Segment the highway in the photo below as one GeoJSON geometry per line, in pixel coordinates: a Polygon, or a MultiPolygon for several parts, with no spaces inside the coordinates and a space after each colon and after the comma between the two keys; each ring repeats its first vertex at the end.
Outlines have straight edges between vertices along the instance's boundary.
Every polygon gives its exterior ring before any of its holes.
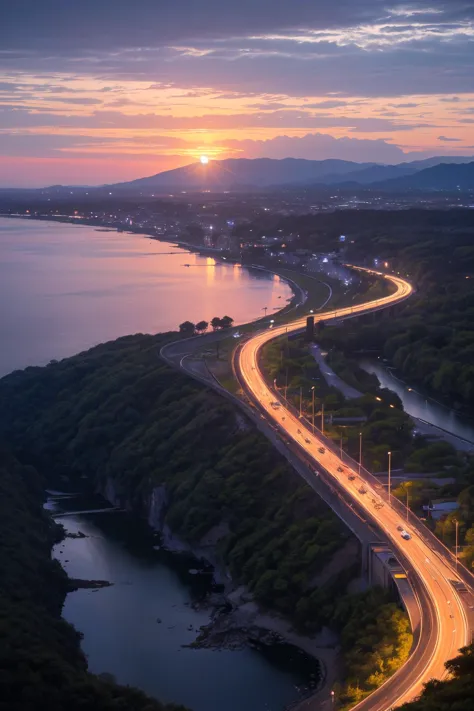
{"type": "MultiPolygon", "coordinates": [[[[377,690],[355,707],[360,711],[386,711],[415,698],[421,693],[424,683],[433,678],[442,679],[445,675],[444,663],[454,657],[460,648],[471,642],[470,625],[463,602],[451,581],[460,581],[449,555],[444,556],[430,544],[425,535],[412,522],[408,526],[395,502],[389,501],[387,494],[383,492],[356,467],[352,469],[340,459],[336,450],[328,447],[327,442],[316,430],[315,434],[267,384],[259,366],[259,358],[262,347],[274,338],[303,329],[306,324],[306,317],[288,324],[259,332],[239,346],[235,354],[234,362],[239,379],[246,393],[270,422],[277,425],[282,434],[296,442],[303,458],[313,460],[316,468],[324,470],[326,479],[334,484],[334,488],[352,500],[369,521],[375,523],[389,541],[406,570],[420,602],[421,628],[418,642],[408,662],[377,690]],[[401,529],[407,530],[411,537],[408,541],[402,538],[401,529]]],[[[389,275],[379,275],[395,284],[395,293],[378,300],[315,315],[315,321],[350,317],[356,314],[384,308],[409,297],[414,289],[403,279],[389,275]]]]}

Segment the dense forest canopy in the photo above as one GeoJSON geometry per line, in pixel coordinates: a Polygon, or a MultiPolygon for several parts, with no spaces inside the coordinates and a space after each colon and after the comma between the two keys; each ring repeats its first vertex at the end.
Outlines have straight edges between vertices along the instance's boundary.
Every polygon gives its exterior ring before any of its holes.
{"type": "Polygon", "coordinates": [[[51,546],[61,538],[62,530],[42,509],[45,481],[32,466],[20,464],[8,451],[1,447],[0,455],[0,710],[5,711],[84,711],[116,711],[120,709],[132,709],[136,711],[186,711],[183,707],[164,705],[135,689],[118,685],[87,672],[87,662],[80,649],[80,634],[60,617],[64,597],[69,588],[69,581],[59,563],[51,558],[51,546]]]}
{"type": "Polygon", "coordinates": [[[218,544],[218,553],[236,581],[245,583],[258,601],[290,617],[300,630],[311,632],[328,623],[341,632],[346,657],[348,685],[341,689],[341,698],[349,701],[367,693],[406,658],[411,641],[406,615],[380,589],[356,595],[346,593],[347,586],[361,566],[356,556],[342,562],[320,587],[316,583],[317,576],[347,542],[349,534],[341,523],[273,448],[233,406],[180,373],[174,372],[157,356],[161,345],[177,334],[161,336],[129,336],[43,368],[29,368],[0,379],[0,401],[9,405],[0,409],[0,434],[10,442],[20,460],[35,468],[56,488],[88,488],[103,491],[111,480],[119,499],[144,515],[153,489],[160,487],[166,490],[167,506],[165,520],[174,531],[193,544],[216,526],[225,532],[218,544]],[[367,641],[371,634],[375,642],[383,635],[397,651],[390,663],[386,659],[374,678],[371,661],[375,649],[367,641]],[[378,633],[359,612],[365,604],[381,620],[378,633]],[[353,654],[354,644],[358,645],[358,655],[353,654]]]}

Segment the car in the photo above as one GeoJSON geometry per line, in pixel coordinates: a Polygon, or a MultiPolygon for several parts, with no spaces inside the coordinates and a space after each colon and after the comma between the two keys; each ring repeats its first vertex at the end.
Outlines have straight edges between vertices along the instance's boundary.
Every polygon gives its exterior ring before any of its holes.
{"type": "Polygon", "coordinates": [[[299,429],[297,429],[297,433],[300,434],[301,434],[301,430],[299,429]]]}
{"type": "Polygon", "coordinates": [[[308,445],[309,444],[311,443],[310,439],[306,438],[305,437],[305,441],[308,445]]]}
{"type": "Polygon", "coordinates": [[[398,527],[397,525],[397,530],[401,532],[405,529],[402,528],[404,527],[400,525],[398,527]]]}
{"type": "Polygon", "coordinates": [[[362,494],[362,495],[367,493],[367,491],[362,485],[359,489],[359,493],[362,494]]]}
{"type": "Polygon", "coordinates": [[[356,476],[355,478],[355,475],[351,474],[353,475],[349,475],[348,479],[351,481],[355,480],[356,476]]]}
{"type": "Polygon", "coordinates": [[[344,470],[342,466],[338,466],[337,469],[338,472],[343,472],[344,470]]]}
{"type": "Polygon", "coordinates": [[[325,452],[325,448],[323,447],[319,447],[318,450],[319,453],[324,454],[325,452]]]}
{"type": "Polygon", "coordinates": [[[411,539],[411,535],[406,531],[404,529],[401,533],[402,538],[406,540],[410,540],[411,539]]]}
{"type": "Polygon", "coordinates": [[[270,403],[272,408],[275,409],[277,409],[281,407],[281,403],[277,401],[270,403]]]}

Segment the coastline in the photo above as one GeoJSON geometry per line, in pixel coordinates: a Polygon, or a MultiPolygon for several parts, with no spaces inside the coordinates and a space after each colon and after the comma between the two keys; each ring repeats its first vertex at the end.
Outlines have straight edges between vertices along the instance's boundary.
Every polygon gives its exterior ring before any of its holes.
{"type": "MultiPolygon", "coordinates": [[[[325,637],[316,636],[312,638],[297,634],[286,619],[270,612],[261,610],[254,606],[234,604],[233,610],[242,620],[241,624],[246,624],[245,620],[257,628],[268,632],[272,632],[286,642],[296,647],[317,660],[321,670],[321,679],[316,692],[324,691],[328,671],[334,667],[336,654],[333,647],[325,645],[325,637]]],[[[213,258],[225,264],[233,263],[239,263],[237,259],[222,259],[221,255],[205,248],[201,248],[182,241],[170,240],[163,236],[141,230],[131,232],[135,236],[146,237],[181,248],[189,253],[208,255],[212,254],[213,258]]],[[[276,275],[290,287],[293,296],[275,315],[281,315],[290,309],[294,309],[305,302],[307,294],[296,282],[267,267],[256,266],[257,269],[276,275]]],[[[71,578],[71,584],[81,587],[90,587],[94,588],[108,586],[107,581],[79,581],[71,578]]],[[[12,219],[23,219],[50,222],[59,222],[63,224],[77,226],[77,223],[66,220],[50,220],[36,217],[0,215],[12,219]]],[[[220,567],[212,555],[210,562],[214,567],[217,575],[220,571],[220,567]]],[[[101,226],[88,223],[80,223],[79,226],[93,227],[100,231],[101,226]]],[[[260,317],[243,325],[264,321],[267,317],[260,317]]],[[[126,231],[113,227],[106,227],[107,231],[114,232],[126,231]]],[[[208,558],[200,552],[190,551],[198,558],[208,558]]],[[[252,265],[242,265],[246,269],[252,270],[252,265]]],[[[171,547],[167,548],[175,552],[181,549],[171,547]]],[[[227,581],[232,587],[232,583],[227,577],[227,581]]],[[[176,539],[170,531],[172,539],[176,539]]],[[[223,573],[222,580],[227,576],[223,573]]]]}
{"type": "MultiPolygon", "coordinates": [[[[46,217],[29,215],[9,214],[0,214],[0,218],[31,221],[46,222],[57,224],[64,224],[77,227],[92,227],[99,231],[122,233],[121,232],[139,237],[146,237],[182,249],[186,252],[211,257],[223,264],[241,264],[236,257],[223,257],[220,250],[191,244],[182,240],[170,239],[163,235],[158,234],[154,231],[145,229],[135,230],[131,228],[126,229],[121,227],[111,226],[94,220],[82,221],[67,219],[54,219],[50,216],[46,217]]],[[[273,314],[274,316],[281,315],[287,310],[293,309],[305,303],[308,297],[307,292],[289,277],[267,267],[256,265],[240,265],[250,271],[254,269],[267,272],[278,277],[287,284],[292,292],[292,296],[282,308],[273,314]]],[[[264,321],[266,317],[259,317],[241,324],[235,324],[242,327],[264,321]]]]}

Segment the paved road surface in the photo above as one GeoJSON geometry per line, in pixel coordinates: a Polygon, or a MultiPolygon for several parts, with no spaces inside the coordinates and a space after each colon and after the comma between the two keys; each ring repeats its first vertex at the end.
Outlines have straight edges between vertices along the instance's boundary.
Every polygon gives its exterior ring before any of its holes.
{"type": "MultiPolygon", "coordinates": [[[[454,657],[459,649],[471,641],[470,626],[461,597],[451,581],[460,581],[449,555],[441,555],[411,521],[410,540],[404,540],[399,529],[407,526],[397,507],[385,501],[380,509],[373,505],[384,497],[373,484],[343,463],[335,451],[327,447],[326,440],[317,433],[313,434],[281,401],[278,407],[273,404],[279,399],[267,384],[259,366],[260,349],[269,341],[290,331],[301,329],[306,319],[301,319],[289,325],[260,332],[243,344],[237,351],[235,361],[240,380],[250,397],[261,409],[267,419],[277,425],[285,437],[294,441],[305,458],[313,461],[317,468],[323,468],[340,491],[352,499],[368,518],[376,524],[391,543],[408,570],[411,581],[419,596],[422,618],[420,641],[409,661],[381,687],[355,708],[366,711],[385,711],[417,697],[422,690],[423,684],[432,678],[442,679],[445,674],[444,662],[454,657]]],[[[315,319],[341,318],[388,306],[410,296],[412,286],[398,277],[386,276],[397,288],[397,292],[379,300],[317,315],[315,319]]]]}

